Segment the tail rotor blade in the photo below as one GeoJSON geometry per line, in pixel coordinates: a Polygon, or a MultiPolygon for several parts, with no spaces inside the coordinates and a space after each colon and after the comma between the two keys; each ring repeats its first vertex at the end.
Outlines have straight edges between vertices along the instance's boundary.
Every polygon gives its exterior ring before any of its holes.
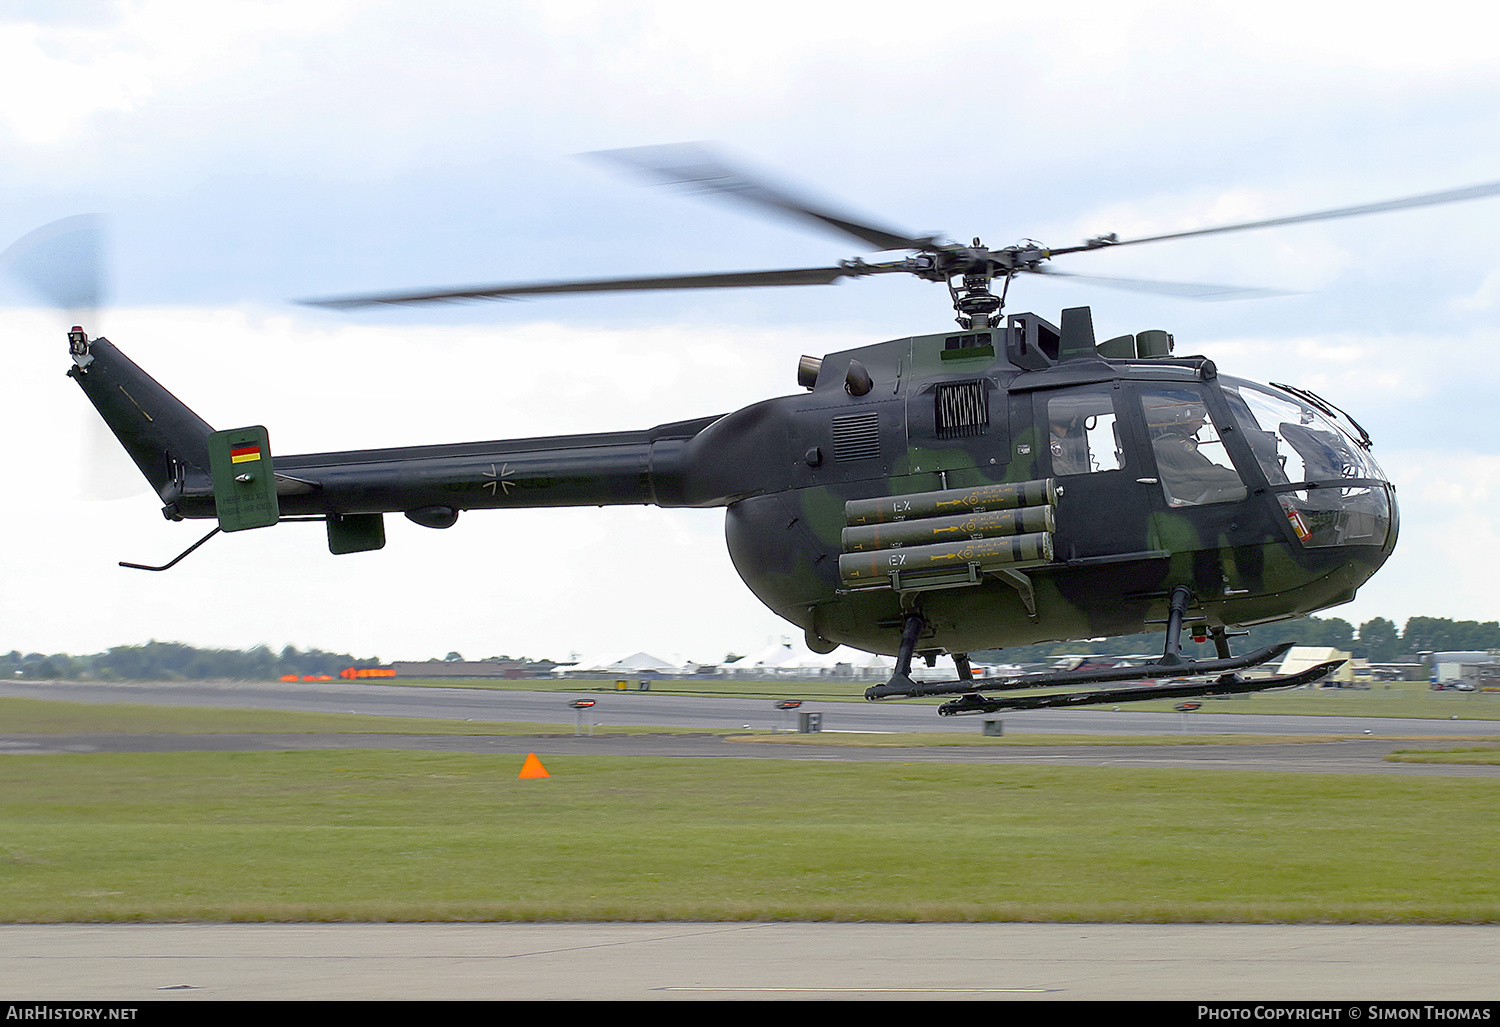
{"type": "Polygon", "coordinates": [[[0,254],[0,265],[50,306],[80,316],[95,313],[103,301],[102,251],[103,247],[103,216],[98,214],[82,214],[51,222],[24,236],[0,254]]]}
{"type": "Polygon", "coordinates": [[[82,457],[79,464],[77,489],[79,498],[89,501],[108,501],[134,497],[147,491],[146,483],[102,418],[94,410],[85,410],[86,421],[83,434],[82,457]]]}
{"type": "MultiPolygon", "coordinates": [[[[81,214],[50,222],[19,239],[0,254],[0,270],[6,271],[50,307],[65,312],[71,320],[94,329],[98,311],[104,300],[103,239],[105,218],[99,214],[81,214]]],[[[75,456],[77,469],[76,498],[93,501],[127,498],[145,491],[145,483],[101,418],[91,408],[80,409],[79,450],[75,456]]]]}

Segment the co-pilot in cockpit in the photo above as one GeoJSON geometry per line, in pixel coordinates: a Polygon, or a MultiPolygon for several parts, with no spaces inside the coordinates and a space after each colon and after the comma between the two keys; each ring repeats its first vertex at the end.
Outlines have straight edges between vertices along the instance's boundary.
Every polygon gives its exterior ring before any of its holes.
{"type": "Polygon", "coordinates": [[[1202,396],[1193,388],[1159,388],[1144,389],[1142,396],[1149,435],[1168,506],[1181,507],[1242,500],[1248,493],[1210,417],[1202,396]]]}

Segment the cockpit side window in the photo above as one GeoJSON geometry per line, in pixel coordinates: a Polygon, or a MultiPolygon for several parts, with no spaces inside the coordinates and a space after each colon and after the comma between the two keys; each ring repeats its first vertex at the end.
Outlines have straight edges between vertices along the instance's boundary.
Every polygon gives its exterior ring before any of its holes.
{"type": "Polygon", "coordinates": [[[1047,402],[1048,439],[1053,474],[1059,476],[1119,470],[1124,464],[1120,424],[1114,409],[1112,387],[1107,384],[1070,390],[1051,396],[1047,402]]]}
{"type": "Polygon", "coordinates": [[[1141,395],[1146,423],[1162,486],[1168,505],[1175,508],[1243,500],[1249,495],[1243,481],[1235,469],[1201,393],[1193,387],[1156,387],[1143,390],[1141,395]]]}

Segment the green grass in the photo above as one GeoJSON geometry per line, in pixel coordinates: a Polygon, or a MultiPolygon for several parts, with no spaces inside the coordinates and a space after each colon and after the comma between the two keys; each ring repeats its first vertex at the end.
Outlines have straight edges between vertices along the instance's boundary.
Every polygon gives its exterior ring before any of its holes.
{"type": "MultiPolygon", "coordinates": [[[[126,703],[104,704],[21,698],[0,698],[0,732],[48,734],[98,733],[205,734],[240,733],[354,733],[456,735],[573,735],[577,726],[566,723],[524,723],[392,717],[235,708],[158,706],[126,703]]],[[[703,729],[598,725],[592,729],[595,734],[719,733],[703,729]]]]}
{"type": "MultiPolygon", "coordinates": [[[[1040,747],[1063,746],[1244,746],[1325,743],[1366,738],[1360,735],[1285,735],[1227,734],[1121,735],[1014,734],[994,738],[980,734],[924,733],[823,732],[807,734],[736,733],[725,738],[726,742],[845,747],[894,748],[909,747],[1040,747]]],[[[1485,741],[1483,737],[1468,738],[1449,736],[1400,736],[1410,741],[1485,741]]],[[[1383,735],[1382,739],[1391,740],[1393,736],[1383,735]]]]}
{"type": "MultiPolygon", "coordinates": [[[[794,681],[771,679],[722,679],[709,677],[702,679],[650,679],[648,692],[652,694],[778,699],[793,698],[862,702],[865,689],[878,682],[873,680],[857,682],[846,680],[794,681]]],[[[565,679],[543,678],[515,679],[368,679],[366,683],[405,687],[464,688],[488,690],[546,692],[604,692],[624,695],[643,694],[638,687],[638,678],[630,678],[625,689],[617,688],[618,679],[565,679]]]]}
{"type": "Polygon", "coordinates": [[[1394,762],[1450,763],[1455,764],[1500,765],[1500,745],[1492,742],[1488,744],[1452,747],[1429,750],[1398,750],[1388,755],[1385,759],[1394,762]]]}
{"type": "Polygon", "coordinates": [[[1500,782],[1488,779],[1263,774],[985,765],[829,763],[763,760],[549,757],[547,781],[518,781],[520,757],[356,750],[283,753],[96,754],[0,758],[0,921],[221,920],[712,920],[1500,922],[1500,876],[1491,871],[1500,831],[1500,782]]]}
{"type": "MultiPolygon", "coordinates": [[[[1500,720],[1500,693],[1431,692],[1426,682],[1398,682],[1387,684],[1377,684],[1368,689],[1300,688],[1251,694],[1240,697],[1204,700],[1204,711],[1218,713],[1250,713],[1264,715],[1313,715],[1425,719],[1500,720]]],[[[1169,711],[1175,703],[1165,700],[1155,700],[1123,707],[1129,710],[1169,711]]]]}

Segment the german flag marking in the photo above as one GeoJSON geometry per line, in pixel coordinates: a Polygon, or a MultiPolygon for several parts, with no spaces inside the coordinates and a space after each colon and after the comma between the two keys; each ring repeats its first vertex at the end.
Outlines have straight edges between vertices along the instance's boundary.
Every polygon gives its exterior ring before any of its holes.
{"type": "Polygon", "coordinates": [[[261,460],[261,452],[258,443],[232,447],[230,451],[231,462],[236,464],[261,460]]]}

